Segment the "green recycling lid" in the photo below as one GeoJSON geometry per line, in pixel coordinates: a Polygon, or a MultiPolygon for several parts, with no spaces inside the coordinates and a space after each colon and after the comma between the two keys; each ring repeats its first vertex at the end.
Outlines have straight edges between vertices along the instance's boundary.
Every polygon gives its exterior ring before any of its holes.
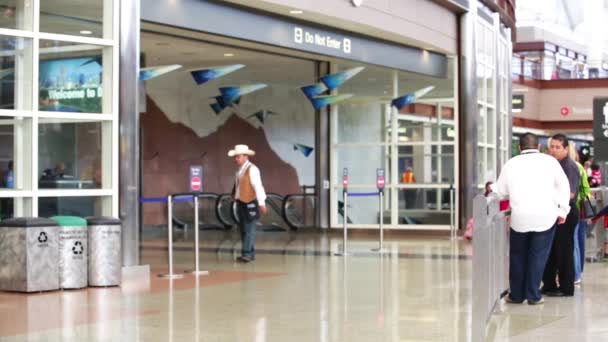
{"type": "Polygon", "coordinates": [[[80,217],[72,216],[55,216],[50,218],[55,221],[59,226],[66,227],[87,226],[87,223],[85,219],[80,217]]]}

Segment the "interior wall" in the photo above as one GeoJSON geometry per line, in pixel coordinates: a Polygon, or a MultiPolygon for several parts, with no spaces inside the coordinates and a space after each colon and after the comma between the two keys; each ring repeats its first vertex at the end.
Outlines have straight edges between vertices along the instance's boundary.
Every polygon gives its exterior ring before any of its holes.
{"type": "MultiPolygon", "coordinates": [[[[172,193],[188,191],[187,179],[190,165],[203,165],[203,192],[231,193],[236,167],[232,158],[227,157],[227,152],[237,144],[247,144],[257,153],[251,160],[259,166],[266,191],[283,195],[301,192],[301,185],[315,186],[315,149],[307,157],[300,147],[305,146],[315,148],[315,111],[300,89],[302,85],[315,82],[315,62],[301,60],[231,49],[236,56],[232,59],[212,59],[219,52],[226,51],[225,47],[216,47],[206,44],[199,48],[209,53],[191,58],[192,62],[181,69],[146,82],[144,87],[147,95],[146,111],[142,115],[144,162],[144,197],[161,197],[172,193]],[[268,87],[242,96],[240,102],[226,108],[217,115],[209,106],[219,94],[219,87],[248,85],[262,82],[268,87]],[[188,69],[200,69],[238,63],[246,65],[242,69],[198,86],[188,69]],[[262,120],[255,114],[263,110],[271,112],[262,120]]],[[[161,224],[166,221],[163,206],[145,205],[144,210],[144,224],[161,224]]]]}
{"type": "Polygon", "coordinates": [[[575,88],[553,89],[540,89],[517,84],[514,87],[513,94],[524,94],[524,109],[520,112],[514,112],[514,116],[520,118],[543,121],[589,121],[593,120],[593,98],[608,93],[608,88],[575,88]],[[568,115],[562,115],[561,110],[563,107],[567,107],[569,111],[568,115]]]}

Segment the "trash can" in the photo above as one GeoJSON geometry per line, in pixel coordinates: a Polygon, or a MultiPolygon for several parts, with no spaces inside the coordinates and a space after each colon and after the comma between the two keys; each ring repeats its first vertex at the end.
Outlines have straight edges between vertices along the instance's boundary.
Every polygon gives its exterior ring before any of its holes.
{"type": "Polygon", "coordinates": [[[0,289],[8,291],[35,292],[59,289],[58,250],[58,227],[55,221],[42,218],[14,218],[0,222],[0,289]]]}
{"type": "Polygon", "coordinates": [[[79,217],[69,216],[56,216],[51,218],[59,224],[59,274],[60,288],[65,289],[77,289],[86,287],[88,282],[87,271],[87,224],[85,219],[79,217]]]}
{"type": "Polygon", "coordinates": [[[89,286],[115,286],[120,285],[121,281],[122,264],[121,243],[121,220],[110,217],[87,217],[88,229],[88,245],[89,249],[88,264],[88,282],[89,286]]]}

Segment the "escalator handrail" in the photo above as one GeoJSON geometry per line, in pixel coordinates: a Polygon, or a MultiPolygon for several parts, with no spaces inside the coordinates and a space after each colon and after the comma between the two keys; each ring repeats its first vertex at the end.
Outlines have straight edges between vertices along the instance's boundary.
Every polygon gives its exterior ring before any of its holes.
{"type": "Polygon", "coordinates": [[[297,225],[290,221],[287,214],[287,210],[288,204],[290,199],[297,197],[311,197],[315,198],[316,197],[316,193],[302,193],[298,194],[289,194],[284,197],[282,205],[282,214],[283,218],[287,224],[292,230],[296,230],[299,229],[298,225],[297,225]]]}
{"type": "Polygon", "coordinates": [[[220,193],[216,202],[216,215],[219,221],[227,227],[231,227],[235,224],[233,223],[238,223],[238,219],[235,214],[234,211],[234,202],[232,199],[232,195],[229,193],[222,193],[221,195],[220,193]],[[230,200],[230,205],[231,209],[230,211],[230,215],[234,222],[228,222],[224,220],[223,221],[223,216],[221,215],[220,206],[221,203],[224,198],[229,198],[230,200]]]}
{"type": "MultiPolygon", "coordinates": [[[[195,196],[199,198],[218,198],[219,194],[212,192],[204,192],[200,193],[181,193],[171,194],[172,200],[173,200],[177,197],[183,197],[192,196],[193,199],[195,196]]],[[[188,224],[173,215],[173,223],[182,228],[184,227],[188,224]]],[[[222,221],[218,219],[219,222],[223,224],[223,222],[222,221]]]]}

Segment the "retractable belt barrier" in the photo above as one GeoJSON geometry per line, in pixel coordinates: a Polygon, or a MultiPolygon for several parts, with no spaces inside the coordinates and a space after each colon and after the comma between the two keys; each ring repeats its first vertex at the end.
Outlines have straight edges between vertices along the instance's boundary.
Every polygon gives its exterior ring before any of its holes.
{"type": "Polygon", "coordinates": [[[383,224],[384,218],[383,211],[383,191],[371,192],[360,192],[362,193],[344,191],[343,194],[344,198],[343,221],[343,248],[342,252],[335,253],[335,255],[340,256],[344,256],[348,255],[347,245],[348,217],[348,197],[379,197],[379,247],[371,250],[381,253],[385,252],[383,245],[383,224]]]}
{"type": "Polygon", "coordinates": [[[195,240],[194,244],[195,254],[194,259],[195,269],[188,272],[197,275],[208,274],[208,271],[201,271],[199,266],[199,207],[198,205],[199,193],[180,193],[167,196],[166,200],[162,201],[158,201],[159,198],[153,198],[153,201],[147,201],[150,202],[168,202],[168,256],[169,272],[165,274],[160,274],[159,276],[166,279],[174,279],[183,278],[183,274],[175,274],[173,268],[173,203],[182,201],[185,202],[194,201],[194,205],[193,208],[194,212],[195,240]]]}

